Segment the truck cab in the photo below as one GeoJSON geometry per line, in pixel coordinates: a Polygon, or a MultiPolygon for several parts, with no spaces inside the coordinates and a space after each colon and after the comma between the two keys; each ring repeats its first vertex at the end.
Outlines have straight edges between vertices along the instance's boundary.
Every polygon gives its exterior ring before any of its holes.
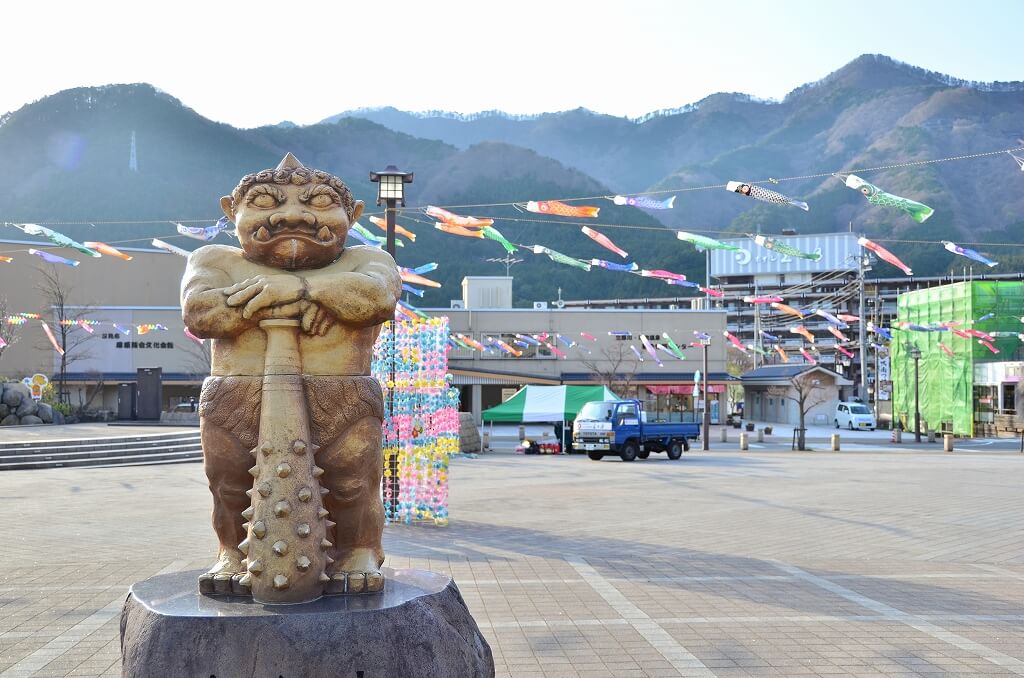
{"type": "Polygon", "coordinates": [[[608,455],[617,455],[624,461],[647,458],[651,452],[666,452],[669,459],[678,460],[684,450],[689,450],[689,440],[699,436],[699,428],[696,424],[678,423],[649,424],[641,402],[637,400],[622,400],[618,401],[593,401],[586,404],[576,417],[573,429],[573,444],[576,449],[586,451],[591,460],[599,460],[608,455]]]}

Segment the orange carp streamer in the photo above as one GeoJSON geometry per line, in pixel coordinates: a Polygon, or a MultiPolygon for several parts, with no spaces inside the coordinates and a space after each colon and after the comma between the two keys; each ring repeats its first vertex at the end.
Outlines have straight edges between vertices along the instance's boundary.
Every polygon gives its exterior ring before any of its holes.
{"type": "Polygon", "coordinates": [[[526,203],[526,210],[534,213],[547,214],[570,217],[582,217],[597,218],[600,208],[593,206],[582,206],[571,205],[555,200],[549,201],[530,201],[526,203]]]}
{"type": "Polygon", "coordinates": [[[482,231],[474,231],[464,227],[444,222],[435,222],[435,228],[449,234],[483,239],[485,237],[482,231]]]}
{"type": "Polygon", "coordinates": [[[428,215],[436,218],[447,224],[471,228],[481,228],[493,225],[493,219],[483,219],[474,217],[457,215],[451,212],[435,206],[427,206],[424,211],[428,215]]]}
{"type": "Polygon", "coordinates": [[[800,311],[788,305],[781,303],[777,302],[773,302],[769,305],[773,308],[784,313],[797,316],[802,319],[804,318],[804,314],[800,311]]]}
{"type": "MultiPolygon", "coordinates": [[[[395,228],[396,233],[408,238],[410,241],[415,242],[416,238],[416,234],[401,226],[396,223],[395,228]]],[[[368,216],[369,221],[382,230],[386,232],[387,230],[387,225],[386,220],[373,216],[368,216]]]]}
{"type": "Polygon", "coordinates": [[[440,288],[441,284],[437,282],[419,275],[410,271],[400,271],[400,278],[405,282],[435,288],[440,288]]]}
{"type": "Polygon", "coordinates": [[[88,242],[84,243],[87,248],[95,250],[104,255],[110,256],[122,259],[126,261],[131,261],[133,257],[122,252],[116,248],[101,242],[88,242]]]}
{"type": "Polygon", "coordinates": [[[802,325],[800,325],[793,327],[789,328],[789,332],[791,333],[800,335],[807,339],[812,345],[815,341],[815,337],[802,325]]]}

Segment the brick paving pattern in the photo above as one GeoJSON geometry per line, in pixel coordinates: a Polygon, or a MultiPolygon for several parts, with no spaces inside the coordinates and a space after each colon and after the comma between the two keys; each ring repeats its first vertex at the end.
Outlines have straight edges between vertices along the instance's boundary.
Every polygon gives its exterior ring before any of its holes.
{"type": "MultiPolygon", "coordinates": [[[[491,456],[452,460],[451,526],[389,526],[385,533],[388,565],[445,571],[454,577],[494,651],[499,676],[1024,676],[1024,456],[1007,454],[945,455],[933,452],[891,454],[757,452],[690,453],[674,463],[660,455],[630,464],[577,457],[491,456]]],[[[157,573],[207,567],[216,549],[209,521],[210,500],[200,464],[174,466],[17,471],[0,474],[0,510],[11,528],[0,552],[0,676],[119,676],[119,611],[129,584],[157,573]]]]}

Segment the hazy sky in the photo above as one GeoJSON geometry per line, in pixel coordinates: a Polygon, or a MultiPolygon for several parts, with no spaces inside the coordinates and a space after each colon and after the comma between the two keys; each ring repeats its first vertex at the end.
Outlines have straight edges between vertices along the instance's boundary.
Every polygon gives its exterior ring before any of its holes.
{"type": "Polygon", "coordinates": [[[777,99],[799,85],[822,77],[863,53],[880,53],[928,69],[976,80],[1023,80],[1024,1],[894,0],[875,2],[780,0],[761,2],[502,0],[390,0],[308,3],[251,1],[246,3],[182,0],[171,2],[52,2],[6,2],[0,5],[5,66],[0,82],[0,113],[65,88],[113,83],[148,82],[175,96],[206,117],[246,127],[288,120],[307,124],[347,109],[389,105],[408,110],[543,112],[582,106],[596,111],[629,116],[690,103],[716,91],[736,91],[777,99]]]}

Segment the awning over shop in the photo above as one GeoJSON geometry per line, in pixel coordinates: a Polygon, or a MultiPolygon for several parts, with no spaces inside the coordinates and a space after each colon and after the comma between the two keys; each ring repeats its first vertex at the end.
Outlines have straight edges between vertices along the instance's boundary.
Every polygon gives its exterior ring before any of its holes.
{"type": "Polygon", "coordinates": [[[553,422],[573,419],[585,403],[593,401],[618,400],[618,396],[605,386],[526,386],[501,405],[485,410],[482,414],[483,421],[504,422],[553,422]]]}
{"type": "MultiPolygon", "coordinates": [[[[657,395],[692,395],[694,391],[694,384],[651,385],[649,384],[644,387],[651,393],[657,395]]],[[[726,385],[722,384],[709,384],[707,388],[709,393],[725,393],[726,389],[726,385]]]]}

